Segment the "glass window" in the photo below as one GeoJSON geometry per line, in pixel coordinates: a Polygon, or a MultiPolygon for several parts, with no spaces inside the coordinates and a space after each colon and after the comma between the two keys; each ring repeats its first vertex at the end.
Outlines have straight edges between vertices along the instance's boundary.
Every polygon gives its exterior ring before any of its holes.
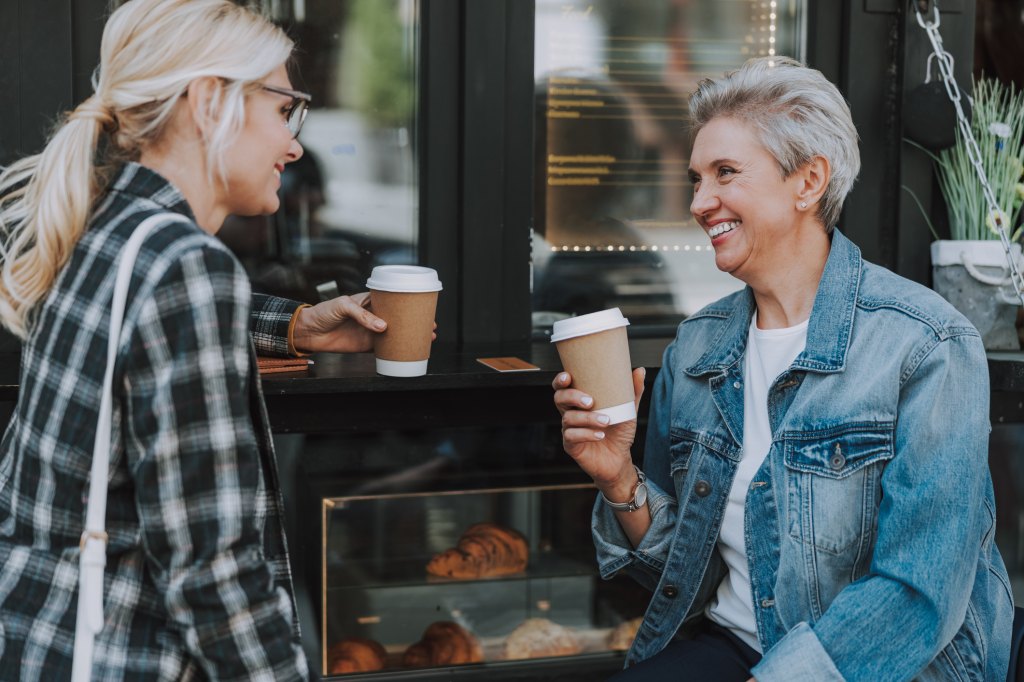
{"type": "Polygon", "coordinates": [[[533,246],[533,317],[535,334],[558,318],[618,306],[634,325],[670,325],[742,285],[739,281],[717,270],[709,240],[688,213],[692,192],[687,176],[690,149],[686,127],[687,97],[702,77],[718,76],[741,65],[749,57],[764,55],[802,56],[804,0],[537,0],[535,52],[536,113],[535,140],[536,183],[533,246]]]}
{"type": "Polygon", "coordinates": [[[273,217],[230,217],[219,234],[245,264],[256,291],[314,302],[320,298],[366,290],[364,285],[372,266],[385,263],[416,263],[418,258],[417,85],[419,62],[419,5],[417,0],[264,0],[262,8],[286,28],[298,44],[293,79],[295,87],[312,93],[313,102],[299,139],[306,151],[301,159],[287,166],[282,176],[281,209],[273,217]]]}

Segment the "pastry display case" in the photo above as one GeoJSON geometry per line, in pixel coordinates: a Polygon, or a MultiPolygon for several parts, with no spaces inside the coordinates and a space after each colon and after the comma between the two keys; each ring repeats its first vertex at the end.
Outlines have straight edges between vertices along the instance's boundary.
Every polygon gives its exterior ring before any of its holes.
{"type": "Polygon", "coordinates": [[[604,582],[597,576],[588,517],[596,492],[591,484],[573,484],[451,490],[428,493],[322,498],[321,633],[321,667],[328,675],[477,665],[483,675],[488,666],[579,656],[605,658],[614,670],[631,641],[644,600],[631,598],[632,586],[625,581],[604,582]]]}
{"type": "Polygon", "coordinates": [[[287,378],[266,383],[271,413],[278,416],[276,442],[285,487],[304,646],[313,674],[326,679],[359,680],[604,680],[620,668],[651,595],[628,576],[599,577],[590,523],[597,490],[562,448],[558,415],[551,403],[549,356],[530,356],[545,369],[532,375],[486,374],[461,361],[435,368],[447,373],[425,376],[422,387],[385,378],[357,378],[364,368],[354,361],[334,367],[318,357],[315,376],[295,386],[304,392],[274,397],[274,385],[286,389],[287,378]],[[345,419],[327,419],[329,413],[345,415],[345,419]]]}

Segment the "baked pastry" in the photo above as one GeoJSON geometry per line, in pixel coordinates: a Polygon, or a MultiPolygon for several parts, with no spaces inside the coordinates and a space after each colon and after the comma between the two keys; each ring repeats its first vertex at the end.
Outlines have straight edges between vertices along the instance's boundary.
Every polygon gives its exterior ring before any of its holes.
{"type": "Polygon", "coordinates": [[[328,672],[333,675],[349,673],[379,671],[385,667],[386,651],[381,644],[371,639],[356,637],[348,637],[334,643],[327,652],[328,672]]]}
{"type": "Polygon", "coordinates": [[[608,637],[607,642],[608,648],[612,650],[625,651],[630,648],[637,632],[643,619],[641,616],[633,619],[622,622],[612,630],[608,637]]]}
{"type": "Polygon", "coordinates": [[[481,662],[483,658],[482,646],[475,636],[457,623],[446,621],[437,621],[428,626],[420,640],[408,647],[403,656],[403,665],[407,667],[423,667],[452,665],[481,662]]]}
{"type": "Polygon", "coordinates": [[[516,530],[489,523],[479,523],[468,528],[459,539],[456,547],[448,549],[434,556],[428,564],[426,569],[429,575],[459,579],[473,579],[513,574],[525,570],[528,562],[528,547],[525,537],[516,530]]]}
{"type": "Polygon", "coordinates": [[[510,633],[505,642],[505,658],[511,660],[573,655],[580,653],[582,649],[581,643],[571,629],[543,618],[531,618],[522,623],[510,633]]]}

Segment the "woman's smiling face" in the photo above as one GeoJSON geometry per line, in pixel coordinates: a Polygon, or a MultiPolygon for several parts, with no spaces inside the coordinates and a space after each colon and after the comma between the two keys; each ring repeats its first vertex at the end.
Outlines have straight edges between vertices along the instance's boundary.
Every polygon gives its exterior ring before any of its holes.
{"type": "MultiPolygon", "coordinates": [[[[280,186],[280,177],[285,165],[298,159],[304,153],[301,146],[287,127],[287,110],[292,101],[289,97],[276,93],[257,89],[247,97],[245,123],[241,133],[226,154],[228,188],[224,199],[229,213],[246,216],[275,213],[279,206],[278,190],[280,186]]],[[[291,88],[285,65],[280,65],[262,83],[282,88],[291,88]]]]}
{"type": "Polygon", "coordinates": [[[715,118],[700,129],[694,142],[689,171],[694,192],[690,210],[697,222],[708,234],[715,251],[716,267],[748,282],[784,262],[788,254],[787,237],[798,217],[797,210],[799,177],[784,178],[778,163],[764,147],[748,125],[734,118],[715,118]]]}

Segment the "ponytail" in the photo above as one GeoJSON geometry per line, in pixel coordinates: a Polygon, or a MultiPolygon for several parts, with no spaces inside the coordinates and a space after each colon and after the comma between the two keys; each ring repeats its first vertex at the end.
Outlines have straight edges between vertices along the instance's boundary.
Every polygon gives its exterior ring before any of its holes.
{"type": "Polygon", "coordinates": [[[0,323],[22,340],[30,334],[32,312],[46,296],[81,236],[107,180],[105,171],[121,161],[136,158],[143,149],[159,142],[181,96],[193,80],[211,75],[224,81],[211,115],[218,122],[207,141],[207,168],[223,177],[223,156],[244,123],[246,85],[264,77],[288,59],[294,45],[284,32],[258,13],[227,0],[131,0],[114,11],[104,27],[100,66],[93,79],[95,92],[60,124],[41,154],[25,158],[0,171],[0,323]]]}
{"type": "Polygon", "coordinates": [[[28,336],[30,313],[46,295],[85,229],[93,205],[101,189],[99,175],[95,162],[100,135],[104,130],[111,131],[117,126],[112,112],[94,95],[76,109],[56,131],[42,152],[14,163],[0,174],[0,323],[20,339],[28,336]]]}

